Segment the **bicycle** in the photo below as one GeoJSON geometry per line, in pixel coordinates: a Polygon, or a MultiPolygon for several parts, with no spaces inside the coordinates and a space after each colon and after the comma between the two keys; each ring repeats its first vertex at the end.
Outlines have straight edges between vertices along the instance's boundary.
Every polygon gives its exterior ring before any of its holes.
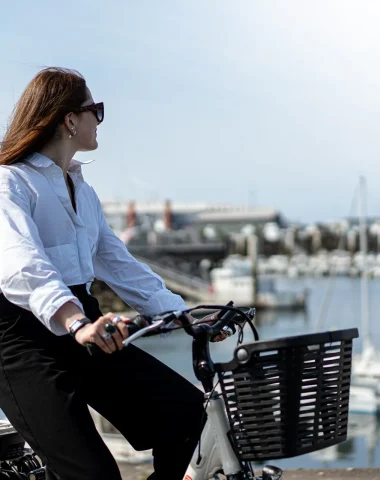
{"type": "Polygon", "coordinates": [[[46,477],[46,470],[38,456],[30,448],[25,446],[25,442],[21,436],[10,423],[8,420],[0,420],[0,480],[26,480],[44,480],[46,477]]]}
{"type": "MultiPolygon", "coordinates": [[[[182,319],[183,329],[193,337],[193,365],[195,376],[203,386],[207,420],[201,434],[200,441],[184,476],[184,480],[200,480],[217,479],[221,473],[229,480],[281,480],[283,473],[281,469],[272,465],[266,465],[259,477],[255,476],[250,462],[287,458],[307,453],[340,443],[347,439],[348,410],[353,339],[358,337],[358,330],[354,328],[330,332],[316,333],[259,342],[259,335],[253,323],[255,308],[245,309],[233,307],[231,302],[227,305],[201,305],[185,311],[174,311],[152,316],[136,315],[129,325],[130,336],[123,342],[125,347],[141,337],[166,333],[172,329],[171,325],[174,320],[182,319]],[[229,336],[236,332],[236,327],[240,330],[232,361],[225,363],[213,363],[209,348],[210,340],[222,332],[229,336]],[[201,321],[191,324],[183,314],[201,310],[220,310],[219,317],[213,325],[201,321]],[[247,324],[251,327],[255,341],[244,345],[244,328],[247,324]],[[219,383],[221,392],[216,390],[219,383]],[[217,374],[218,382],[213,382],[217,374]]],[[[100,350],[92,345],[88,345],[89,353],[94,354],[100,350]]]]}
{"type": "MultiPolygon", "coordinates": [[[[174,320],[181,319],[184,330],[193,337],[193,365],[195,376],[201,383],[204,390],[206,421],[199,442],[184,476],[184,480],[199,480],[218,479],[221,473],[229,480],[282,480],[283,473],[281,469],[272,465],[266,465],[259,477],[255,476],[251,463],[297,456],[334,445],[347,440],[347,425],[353,339],[358,337],[358,330],[354,328],[330,332],[316,333],[259,342],[259,335],[253,323],[255,308],[246,309],[233,307],[231,303],[227,305],[202,305],[186,310],[187,314],[201,309],[220,310],[218,317],[213,325],[200,321],[191,325],[182,311],[173,311],[151,316],[136,315],[128,326],[130,336],[123,342],[125,347],[141,337],[166,333],[173,329],[171,325],[174,320]],[[240,330],[232,361],[213,364],[209,348],[209,341],[221,332],[228,336],[236,332],[236,327],[240,330]],[[244,344],[244,327],[248,324],[256,341],[244,344]],[[213,382],[217,374],[218,382],[213,382]],[[215,389],[220,385],[220,393],[215,389]]],[[[0,427],[0,479],[18,479],[41,480],[46,479],[45,468],[31,450],[24,448],[24,441],[8,422],[10,431],[2,439],[0,427]]],[[[87,348],[91,355],[99,354],[101,349],[90,343],[87,348]]]]}

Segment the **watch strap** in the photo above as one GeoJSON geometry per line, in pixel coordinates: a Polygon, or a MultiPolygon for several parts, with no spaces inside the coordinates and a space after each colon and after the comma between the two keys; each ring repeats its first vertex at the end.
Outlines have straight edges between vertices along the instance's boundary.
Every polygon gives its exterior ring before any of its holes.
{"type": "Polygon", "coordinates": [[[87,324],[92,323],[91,320],[86,317],[83,317],[72,322],[69,326],[69,332],[72,337],[75,338],[76,333],[87,324]]]}

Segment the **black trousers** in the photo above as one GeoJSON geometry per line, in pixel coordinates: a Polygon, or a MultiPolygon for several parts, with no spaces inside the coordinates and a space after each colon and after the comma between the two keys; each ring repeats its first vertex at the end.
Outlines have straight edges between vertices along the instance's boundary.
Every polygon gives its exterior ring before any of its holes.
{"type": "MultiPolygon", "coordinates": [[[[48,466],[50,479],[69,480],[120,480],[121,476],[116,463],[95,427],[88,409],[88,404],[112,423],[137,450],[153,449],[155,478],[162,480],[181,480],[199,438],[203,413],[203,395],[199,390],[182,377],[153,357],[132,345],[111,355],[107,354],[91,357],[84,348],[68,335],[56,336],[28,311],[17,307],[0,294],[0,406],[12,424],[48,466]]],[[[87,316],[95,321],[101,314],[97,300],[88,294],[83,286],[71,287],[74,293],[82,302],[87,316]]]]}

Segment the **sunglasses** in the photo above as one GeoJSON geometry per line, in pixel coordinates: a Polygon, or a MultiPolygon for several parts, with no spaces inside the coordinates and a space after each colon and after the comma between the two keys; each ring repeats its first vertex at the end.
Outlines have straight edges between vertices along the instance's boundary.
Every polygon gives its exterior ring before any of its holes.
{"type": "Polygon", "coordinates": [[[105,103],[101,102],[99,103],[95,103],[91,105],[81,107],[75,110],[74,113],[79,113],[83,112],[90,111],[94,114],[98,122],[101,123],[104,119],[104,104],[105,103]]]}

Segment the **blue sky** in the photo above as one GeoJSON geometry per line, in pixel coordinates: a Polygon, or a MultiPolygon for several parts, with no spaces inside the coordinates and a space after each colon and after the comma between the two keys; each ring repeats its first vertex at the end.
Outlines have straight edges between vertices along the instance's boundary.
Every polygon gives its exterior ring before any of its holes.
{"type": "Polygon", "coordinates": [[[347,216],[359,175],[365,175],[368,183],[368,209],[370,214],[380,216],[380,2],[365,0],[146,0],[85,0],[54,2],[44,0],[8,2],[0,0],[0,42],[2,46],[0,85],[0,135],[4,130],[13,105],[27,83],[42,66],[55,65],[76,68],[85,76],[95,99],[105,102],[105,120],[98,130],[98,151],[77,155],[82,160],[96,159],[94,163],[84,167],[85,177],[96,189],[101,199],[163,200],[268,205],[276,207],[290,219],[305,221],[332,220],[347,216]]]}

